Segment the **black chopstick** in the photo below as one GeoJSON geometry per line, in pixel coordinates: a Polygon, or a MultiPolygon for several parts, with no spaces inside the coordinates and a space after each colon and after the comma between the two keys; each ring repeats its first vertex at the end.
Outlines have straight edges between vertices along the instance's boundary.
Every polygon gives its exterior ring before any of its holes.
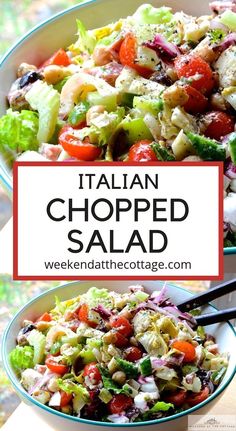
{"type": "Polygon", "coordinates": [[[185,311],[189,311],[196,308],[208,303],[209,302],[224,295],[234,291],[236,290],[236,279],[232,279],[234,280],[227,281],[199,295],[199,294],[193,296],[187,300],[178,304],[177,305],[180,311],[184,312],[185,311]]]}
{"type": "Polygon", "coordinates": [[[224,310],[222,310],[208,314],[204,314],[200,316],[195,317],[195,319],[197,323],[197,325],[204,326],[205,326],[229,320],[236,318],[236,306],[235,308],[231,308],[224,310]]]}

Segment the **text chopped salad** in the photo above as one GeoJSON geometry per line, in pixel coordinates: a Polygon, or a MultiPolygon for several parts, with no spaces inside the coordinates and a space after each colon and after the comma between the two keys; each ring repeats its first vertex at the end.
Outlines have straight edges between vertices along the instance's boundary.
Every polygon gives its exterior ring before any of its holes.
{"type": "Polygon", "coordinates": [[[10,355],[11,364],[20,378],[22,386],[35,400],[52,408],[72,416],[113,423],[125,423],[145,421],[162,418],[181,412],[206,400],[215,390],[221,381],[227,368],[228,363],[227,354],[219,352],[215,339],[204,331],[204,327],[196,327],[196,322],[192,314],[180,312],[167,296],[165,284],[161,291],[155,291],[149,295],[141,285],[130,286],[126,293],[122,294],[94,287],[90,288],[87,293],[63,302],[56,298],[56,307],[50,311],[45,313],[35,321],[24,321],[17,338],[17,345],[10,355]]]}
{"type": "Polygon", "coordinates": [[[236,9],[234,1],[211,3],[212,15],[195,17],[180,11],[174,13],[169,7],[156,8],[149,4],[142,4],[133,15],[97,29],[87,30],[81,21],[77,20],[78,40],[68,47],[62,47],[42,64],[34,65],[22,63],[17,70],[17,77],[8,94],[9,110],[0,120],[0,152],[10,165],[17,157],[21,160],[86,161],[96,160],[134,162],[157,161],[223,161],[225,170],[224,181],[224,222],[225,246],[236,246],[236,144],[235,121],[236,97],[236,9]]]}

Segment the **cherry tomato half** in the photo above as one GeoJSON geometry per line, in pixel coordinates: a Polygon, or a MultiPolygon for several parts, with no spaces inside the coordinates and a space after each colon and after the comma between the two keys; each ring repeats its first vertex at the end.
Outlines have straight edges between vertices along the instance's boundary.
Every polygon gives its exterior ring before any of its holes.
{"type": "Polygon", "coordinates": [[[100,156],[102,149],[90,143],[88,136],[82,142],[76,135],[76,130],[69,125],[65,125],[61,130],[58,139],[60,144],[63,148],[71,157],[75,157],[80,160],[85,161],[93,161],[100,156]]]}
{"type": "Polygon", "coordinates": [[[219,111],[212,111],[205,114],[204,119],[205,124],[206,122],[207,127],[205,131],[204,130],[204,135],[208,137],[213,139],[220,140],[220,138],[234,131],[234,122],[231,116],[223,112],[219,111]]]}
{"type": "Polygon", "coordinates": [[[134,346],[127,348],[124,353],[125,355],[125,359],[131,362],[134,362],[138,360],[142,357],[143,353],[141,349],[135,346],[134,346]]]}
{"type": "Polygon", "coordinates": [[[142,162],[157,161],[157,158],[153,150],[150,145],[151,141],[147,140],[142,140],[135,143],[130,147],[128,155],[128,161],[131,162],[142,162]]]}
{"type": "Polygon", "coordinates": [[[89,313],[89,309],[87,305],[88,304],[82,304],[79,309],[78,313],[78,317],[80,321],[85,323],[91,327],[95,328],[98,325],[96,324],[98,323],[94,322],[88,318],[89,313]]]}
{"type": "Polygon", "coordinates": [[[208,102],[207,98],[201,93],[193,87],[189,85],[185,85],[184,88],[186,92],[189,97],[188,101],[184,104],[184,108],[188,113],[195,114],[204,112],[207,108],[208,102]]]}
{"type": "Polygon", "coordinates": [[[64,49],[60,49],[54,53],[49,59],[45,61],[41,67],[45,67],[50,65],[67,66],[72,63],[71,62],[71,61],[64,49]]]}
{"type": "Polygon", "coordinates": [[[37,322],[43,321],[48,322],[50,322],[52,319],[49,313],[46,312],[40,316],[36,321],[37,322]]]}
{"type": "Polygon", "coordinates": [[[45,362],[46,366],[53,372],[57,374],[63,375],[68,372],[68,367],[65,365],[57,362],[53,356],[52,355],[48,355],[45,362]]]}
{"type": "Polygon", "coordinates": [[[83,374],[86,378],[87,375],[90,379],[90,380],[96,384],[98,384],[102,379],[101,375],[96,363],[95,362],[91,362],[91,363],[86,365],[84,369],[83,374]]]}
{"type": "Polygon", "coordinates": [[[194,346],[190,343],[186,341],[178,340],[177,340],[173,342],[172,347],[177,350],[178,350],[184,354],[184,358],[183,362],[193,362],[196,356],[196,352],[194,346]]]}
{"type": "Polygon", "coordinates": [[[208,63],[200,57],[190,54],[185,54],[187,55],[178,56],[175,62],[175,68],[179,79],[180,78],[193,78],[199,75],[199,79],[193,79],[190,85],[204,94],[210,92],[214,86],[214,82],[213,73],[208,63]]]}
{"type": "Polygon", "coordinates": [[[126,410],[133,405],[133,402],[132,398],[126,395],[122,394],[116,394],[118,395],[114,395],[112,399],[108,404],[108,408],[111,414],[119,414],[124,411],[126,410]]]}
{"type": "Polygon", "coordinates": [[[133,331],[132,325],[130,323],[126,317],[120,316],[115,316],[111,318],[109,324],[110,322],[111,327],[117,329],[117,331],[125,337],[127,337],[131,335],[133,331]]]}
{"type": "Polygon", "coordinates": [[[188,395],[186,399],[186,403],[187,403],[192,407],[200,403],[208,398],[209,394],[209,390],[206,386],[201,392],[197,393],[193,393],[188,395]]]}
{"type": "Polygon", "coordinates": [[[151,75],[153,71],[147,67],[139,65],[140,64],[135,63],[136,56],[137,50],[137,43],[136,38],[132,34],[128,34],[123,41],[120,48],[119,55],[120,61],[122,65],[127,66],[135,70],[139,74],[144,77],[147,78],[151,75]]]}
{"type": "Polygon", "coordinates": [[[117,330],[114,330],[113,335],[114,333],[114,340],[115,340],[114,342],[115,346],[120,348],[125,347],[129,344],[129,342],[127,338],[117,330]]]}
{"type": "Polygon", "coordinates": [[[177,407],[179,407],[183,405],[187,397],[187,392],[183,390],[179,390],[178,392],[171,393],[165,396],[164,398],[166,402],[174,404],[177,407]]]}
{"type": "Polygon", "coordinates": [[[61,396],[60,407],[64,407],[68,405],[72,399],[72,394],[69,394],[63,391],[61,391],[60,394],[61,396]]]}

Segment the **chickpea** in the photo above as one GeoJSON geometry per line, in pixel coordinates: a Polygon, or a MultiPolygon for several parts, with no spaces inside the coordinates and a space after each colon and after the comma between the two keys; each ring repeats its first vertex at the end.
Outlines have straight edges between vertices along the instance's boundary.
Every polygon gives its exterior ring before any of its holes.
{"type": "Polygon", "coordinates": [[[87,125],[91,125],[92,120],[99,116],[100,114],[104,113],[105,109],[104,106],[100,105],[95,105],[97,106],[93,106],[87,111],[86,116],[86,121],[87,125]]]}
{"type": "Polygon", "coordinates": [[[71,72],[65,67],[61,67],[57,65],[49,65],[44,68],[43,74],[45,79],[48,84],[55,84],[62,80],[67,76],[71,75],[71,72]]]}
{"type": "Polygon", "coordinates": [[[112,376],[112,380],[113,380],[117,383],[123,385],[126,381],[126,374],[122,371],[116,371],[112,376]]]}

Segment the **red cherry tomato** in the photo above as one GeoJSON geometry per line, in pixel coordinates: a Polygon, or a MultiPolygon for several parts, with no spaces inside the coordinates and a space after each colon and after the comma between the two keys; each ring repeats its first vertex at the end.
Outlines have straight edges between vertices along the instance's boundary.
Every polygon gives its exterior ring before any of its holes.
{"type": "Polygon", "coordinates": [[[68,372],[68,367],[65,365],[57,362],[53,356],[52,355],[48,355],[45,362],[46,366],[53,372],[58,374],[63,375],[68,372]]]}
{"type": "Polygon", "coordinates": [[[108,408],[111,414],[119,414],[124,411],[126,410],[133,405],[133,401],[132,398],[123,394],[117,394],[119,395],[114,395],[112,399],[108,404],[108,408]]]}
{"type": "Polygon", "coordinates": [[[206,113],[204,117],[204,121],[207,125],[207,127],[205,131],[204,130],[204,135],[208,137],[213,139],[220,140],[220,138],[234,131],[234,122],[231,116],[223,112],[219,111],[213,111],[206,113]]]}
{"type": "Polygon", "coordinates": [[[86,365],[84,369],[83,374],[85,377],[88,376],[92,382],[95,382],[95,384],[98,384],[102,379],[100,372],[95,362],[91,362],[91,363],[86,365]]]}
{"type": "Polygon", "coordinates": [[[114,342],[115,346],[120,348],[125,347],[129,344],[129,342],[127,338],[119,332],[116,329],[114,332],[114,336],[115,340],[114,342]]]}
{"type": "Polygon", "coordinates": [[[207,98],[201,93],[193,87],[189,85],[185,85],[184,88],[186,92],[189,97],[188,101],[184,104],[184,108],[188,113],[195,114],[204,112],[206,110],[208,102],[207,98]]]}
{"type": "Polygon", "coordinates": [[[214,80],[212,71],[208,63],[200,57],[188,54],[177,57],[175,61],[175,68],[179,79],[180,78],[191,78],[195,76],[195,75],[199,75],[199,79],[195,80],[194,78],[190,85],[204,94],[210,92],[214,86],[214,80]]]}
{"type": "Polygon", "coordinates": [[[97,325],[97,323],[92,321],[93,320],[89,320],[88,315],[89,310],[87,304],[82,304],[80,308],[79,309],[78,313],[78,317],[80,321],[85,323],[91,327],[95,328],[97,325]]]}
{"type": "Polygon", "coordinates": [[[132,326],[126,317],[120,316],[115,316],[111,318],[109,324],[110,322],[111,327],[117,329],[117,331],[121,334],[126,337],[130,336],[132,334],[133,330],[132,326]]]}
{"type": "Polygon", "coordinates": [[[178,392],[167,394],[164,398],[166,402],[174,404],[177,407],[179,407],[183,405],[187,397],[187,392],[183,390],[179,390],[178,392]]]}
{"type": "Polygon", "coordinates": [[[88,136],[82,142],[76,135],[76,130],[69,125],[65,125],[61,130],[58,139],[60,144],[63,148],[71,157],[75,157],[80,160],[87,161],[93,161],[99,157],[102,150],[98,147],[90,143],[88,136]]]}
{"type": "Polygon", "coordinates": [[[49,59],[45,61],[41,67],[45,67],[51,65],[67,66],[71,64],[71,61],[64,49],[60,49],[54,53],[49,59]]]}
{"type": "Polygon", "coordinates": [[[147,67],[139,65],[140,64],[135,63],[136,56],[137,50],[137,44],[136,39],[132,34],[128,34],[123,41],[120,48],[119,55],[120,61],[122,65],[127,66],[128,66],[133,69],[139,74],[144,77],[147,78],[151,75],[153,71],[147,67]]]}
{"type": "Polygon", "coordinates": [[[36,322],[43,321],[50,322],[52,319],[49,313],[46,312],[40,316],[36,321],[36,322]]]}
{"type": "Polygon", "coordinates": [[[201,392],[197,393],[193,393],[188,395],[186,399],[186,403],[187,403],[192,407],[200,403],[208,398],[209,394],[209,390],[206,386],[201,392]]]}
{"type": "Polygon", "coordinates": [[[72,394],[69,394],[63,391],[60,392],[61,396],[60,407],[64,407],[68,405],[72,399],[72,394]]]}
{"type": "Polygon", "coordinates": [[[141,349],[137,347],[133,346],[135,347],[130,347],[124,352],[125,356],[125,359],[131,362],[134,362],[140,359],[141,358],[143,353],[141,349]]]}
{"type": "Polygon", "coordinates": [[[153,150],[150,145],[151,141],[147,140],[142,140],[135,143],[130,147],[128,155],[128,161],[131,162],[142,162],[157,161],[157,158],[153,150]]]}
{"type": "Polygon", "coordinates": [[[172,347],[177,350],[178,350],[183,353],[184,353],[184,358],[183,362],[193,362],[196,356],[196,352],[194,346],[190,343],[186,341],[178,340],[177,340],[173,342],[172,347]]]}

